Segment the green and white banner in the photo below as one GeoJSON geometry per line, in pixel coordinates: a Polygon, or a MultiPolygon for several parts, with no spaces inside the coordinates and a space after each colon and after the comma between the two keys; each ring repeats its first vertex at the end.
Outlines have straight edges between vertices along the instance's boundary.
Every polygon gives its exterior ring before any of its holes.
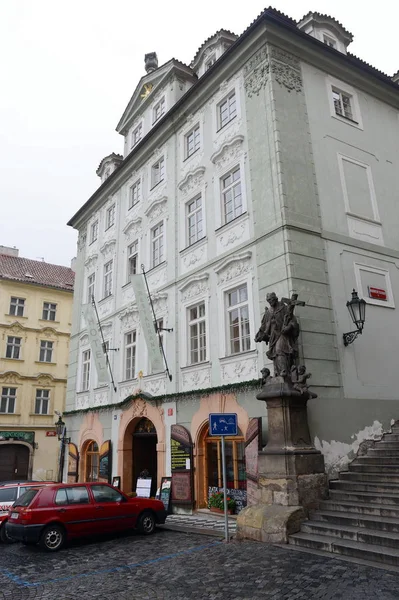
{"type": "Polygon", "coordinates": [[[110,380],[102,344],[102,339],[98,323],[96,317],[93,305],[90,303],[82,304],[82,312],[85,319],[88,331],[89,341],[97,372],[98,378],[98,384],[108,383],[110,380]]]}
{"type": "Polygon", "coordinates": [[[159,345],[159,340],[155,330],[155,326],[146,289],[144,283],[144,276],[140,274],[135,275],[131,275],[131,280],[134,292],[138,310],[140,322],[143,332],[147,347],[152,373],[157,373],[161,372],[165,369],[159,345]]]}

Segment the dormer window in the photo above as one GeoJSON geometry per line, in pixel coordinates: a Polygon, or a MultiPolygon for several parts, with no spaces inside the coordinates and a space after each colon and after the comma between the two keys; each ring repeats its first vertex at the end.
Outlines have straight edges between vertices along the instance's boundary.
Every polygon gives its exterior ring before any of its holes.
{"type": "Polygon", "coordinates": [[[210,69],[216,61],[216,54],[213,54],[205,63],[205,69],[206,71],[210,69]]]}
{"type": "Polygon", "coordinates": [[[337,42],[331,37],[325,34],[323,34],[323,42],[327,45],[335,49],[337,49],[337,42]]]}
{"type": "Polygon", "coordinates": [[[166,104],[165,101],[165,97],[162,97],[160,101],[154,106],[153,111],[153,124],[157,122],[165,113],[166,104]]]}
{"type": "Polygon", "coordinates": [[[142,123],[140,123],[133,131],[131,137],[131,148],[132,148],[138,144],[138,143],[142,138],[142,123]]]}

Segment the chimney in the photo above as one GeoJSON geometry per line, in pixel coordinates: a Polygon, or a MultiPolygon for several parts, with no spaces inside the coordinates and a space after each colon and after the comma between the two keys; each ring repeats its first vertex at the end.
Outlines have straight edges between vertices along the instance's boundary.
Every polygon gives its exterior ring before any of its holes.
{"type": "Polygon", "coordinates": [[[146,54],[145,55],[145,69],[147,73],[150,73],[158,68],[158,61],[157,54],[154,52],[146,54]]]}
{"type": "Polygon", "coordinates": [[[0,245],[0,254],[12,256],[17,257],[19,256],[19,249],[18,249],[14,246],[13,248],[0,245]]]}

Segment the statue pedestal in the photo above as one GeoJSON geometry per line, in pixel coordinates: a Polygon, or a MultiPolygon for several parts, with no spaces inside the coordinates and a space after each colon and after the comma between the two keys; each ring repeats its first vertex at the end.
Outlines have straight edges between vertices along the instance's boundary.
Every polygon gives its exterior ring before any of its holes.
{"type": "Polygon", "coordinates": [[[256,539],[260,541],[275,543],[287,543],[289,534],[299,530],[301,522],[307,517],[308,510],[317,507],[320,500],[327,497],[327,480],[324,470],[324,456],[312,446],[307,419],[307,401],[316,395],[306,389],[296,390],[290,380],[278,377],[268,379],[256,399],[265,401],[267,406],[269,439],[263,451],[259,452],[258,473],[259,471],[258,485],[260,496],[259,504],[245,508],[237,517],[237,537],[256,539]]]}

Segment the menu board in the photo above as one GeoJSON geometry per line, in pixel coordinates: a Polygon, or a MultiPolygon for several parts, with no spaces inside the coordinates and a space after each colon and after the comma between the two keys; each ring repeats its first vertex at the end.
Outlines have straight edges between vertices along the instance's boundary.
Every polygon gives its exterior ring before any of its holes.
{"type": "Polygon", "coordinates": [[[169,477],[163,477],[161,481],[160,494],[160,499],[163,503],[168,514],[170,513],[170,509],[171,489],[171,478],[169,477]]]}
{"type": "Polygon", "coordinates": [[[151,487],[152,479],[150,478],[146,479],[140,478],[137,479],[136,492],[138,497],[150,498],[151,492],[151,487]]]}
{"type": "Polygon", "coordinates": [[[174,504],[193,505],[193,483],[192,462],[193,446],[190,433],[186,428],[180,425],[172,425],[171,430],[171,459],[172,481],[172,500],[174,504]]]}

